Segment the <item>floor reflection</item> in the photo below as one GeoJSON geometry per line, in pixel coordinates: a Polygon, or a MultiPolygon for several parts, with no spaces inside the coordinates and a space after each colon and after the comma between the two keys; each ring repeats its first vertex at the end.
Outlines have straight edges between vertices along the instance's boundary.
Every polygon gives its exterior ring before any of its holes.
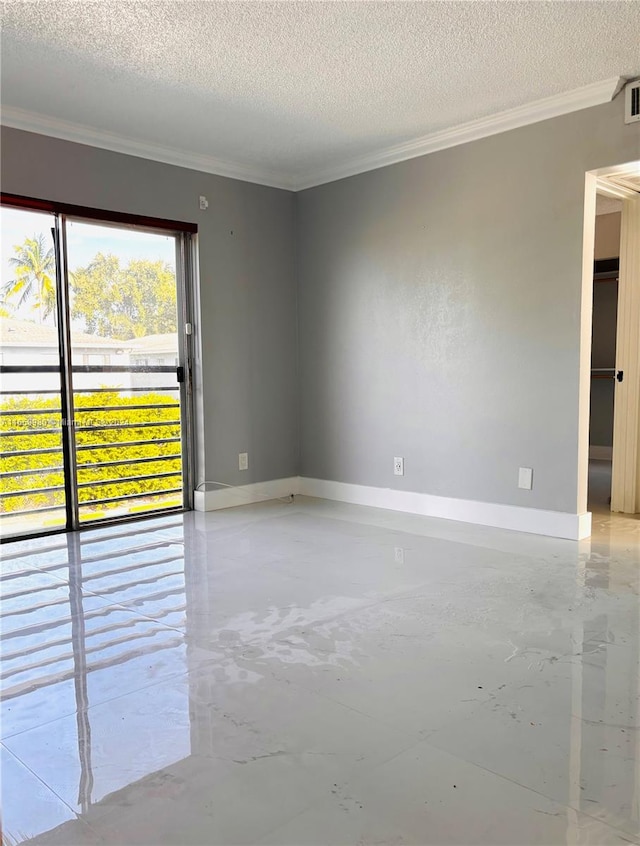
{"type": "MultiPolygon", "coordinates": [[[[74,715],[73,737],[65,736],[64,760],[52,758],[53,769],[64,766],[67,779],[73,768],[78,811],[85,813],[105,796],[127,784],[129,777],[128,761],[135,758],[148,739],[144,731],[132,732],[126,727],[126,747],[121,744],[121,727],[109,720],[111,710],[91,708],[159,680],[189,671],[189,644],[182,632],[170,626],[182,623],[186,609],[184,522],[182,516],[139,524],[134,528],[121,527],[15,543],[4,547],[2,583],[2,737],[6,740],[65,716],[74,715]],[[123,767],[113,765],[121,752],[123,767]]],[[[26,799],[4,807],[4,834],[32,830],[36,823],[26,799]]],[[[166,763],[190,754],[189,704],[187,695],[178,706],[184,712],[182,741],[167,749],[166,763]]],[[[161,707],[154,716],[160,726],[165,717],[161,707]]],[[[161,754],[155,759],[160,766],[163,762],[161,754]]]]}
{"type": "Polygon", "coordinates": [[[174,515],[135,524],[15,543],[4,547],[2,583],[2,761],[5,846],[16,844],[391,843],[524,843],[547,843],[592,844],[638,842],[640,835],[640,533],[637,519],[598,515],[591,540],[579,544],[304,499],[293,506],[269,504],[212,515],[174,515]]]}
{"type": "MultiPolygon", "coordinates": [[[[586,560],[578,562],[576,603],[583,603],[588,596],[606,599],[607,607],[587,619],[576,623],[573,638],[578,647],[575,660],[571,661],[570,791],[570,805],[617,826],[632,838],[640,835],[640,605],[637,600],[640,593],[640,561],[631,554],[628,558],[606,555],[601,551],[603,538],[596,530],[593,550],[586,560]]],[[[607,513],[607,519],[619,528],[624,538],[635,521],[634,516],[614,516],[607,513]]],[[[628,552],[633,552],[634,543],[627,546],[628,552]]]]}

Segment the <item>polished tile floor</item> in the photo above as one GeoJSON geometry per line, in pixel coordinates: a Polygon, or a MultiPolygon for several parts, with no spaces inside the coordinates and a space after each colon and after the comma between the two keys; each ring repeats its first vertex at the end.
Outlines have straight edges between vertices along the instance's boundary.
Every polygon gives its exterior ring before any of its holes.
{"type": "Polygon", "coordinates": [[[597,512],[592,539],[577,543],[301,498],[292,504],[273,502],[207,514],[192,513],[4,546],[2,626],[2,779],[5,844],[323,844],[639,844],[640,766],[639,648],[640,520],[597,512]]]}

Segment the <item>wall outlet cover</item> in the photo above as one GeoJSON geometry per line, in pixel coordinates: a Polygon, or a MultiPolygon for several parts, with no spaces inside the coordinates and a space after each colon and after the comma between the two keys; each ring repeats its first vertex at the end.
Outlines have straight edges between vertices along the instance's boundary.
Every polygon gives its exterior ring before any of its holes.
{"type": "Polygon", "coordinates": [[[518,477],[518,488],[526,490],[532,490],[532,480],[533,472],[532,468],[520,467],[518,477]]]}
{"type": "Polygon", "coordinates": [[[404,457],[394,457],[394,475],[400,476],[404,475],[404,457]]]}
{"type": "Polygon", "coordinates": [[[239,453],[238,458],[239,471],[248,470],[248,453],[239,453]]]}

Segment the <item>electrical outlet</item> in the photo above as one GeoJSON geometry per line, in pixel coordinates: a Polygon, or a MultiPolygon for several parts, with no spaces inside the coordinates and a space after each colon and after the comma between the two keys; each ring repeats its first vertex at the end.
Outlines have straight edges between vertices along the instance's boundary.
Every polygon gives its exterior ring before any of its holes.
{"type": "Polygon", "coordinates": [[[200,210],[205,210],[208,208],[209,204],[207,199],[205,196],[201,195],[199,198],[199,206],[200,210]]]}
{"type": "Polygon", "coordinates": [[[404,476],[404,457],[394,457],[394,475],[399,476],[404,476]]]}
{"type": "Polygon", "coordinates": [[[240,471],[248,470],[248,453],[239,453],[238,458],[238,465],[240,471]]]}
{"type": "Polygon", "coordinates": [[[404,548],[400,547],[395,547],[394,551],[394,555],[395,563],[400,564],[404,564],[404,548]]]}
{"type": "Polygon", "coordinates": [[[521,467],[519,468],[518,483],[518,488],[526,490],[532,490],[532,478],[533,472],[532,468],[521,467]]]}

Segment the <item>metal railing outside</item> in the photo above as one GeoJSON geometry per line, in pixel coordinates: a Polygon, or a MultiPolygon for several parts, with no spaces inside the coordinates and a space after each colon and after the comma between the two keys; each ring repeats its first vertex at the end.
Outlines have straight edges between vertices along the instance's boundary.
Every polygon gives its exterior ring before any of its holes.
{"type": "Polygon", "coordinates": [[[65,472],[63,464],[63,429],[72,425],[74,434],[79,519],[81,523],[113,517],[182,507],[183,477],[180,383],[166,384],[172,380],[166,374],[176,375],[178,368],[169,366],[127,367],[74,365],[74,412],[72,420],[62,420],[59,391],[46,383],[24,388],[22,374],[57,374],[58,368],[44,365],[35,367],[1,366],[2,386],[0,397],[0,511],[4,534],[18,533],[29,522],[44,522],[53,528],[64,524],[66,519],[65,472]],[[152,384],[109,386],[101,383],[109,379],[101,374],[120,374],[120,378],[148,379],[152,384]],[[93,385],[82,385],[83,374],[93,374],[93,385]]]}

